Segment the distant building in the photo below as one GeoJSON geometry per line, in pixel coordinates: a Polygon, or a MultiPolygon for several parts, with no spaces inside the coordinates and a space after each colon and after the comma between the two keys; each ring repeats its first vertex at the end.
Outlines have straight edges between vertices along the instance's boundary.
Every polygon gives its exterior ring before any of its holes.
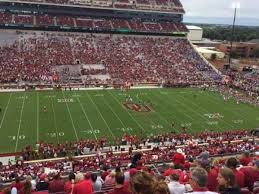
{"type": "MultiPolygon", "coordinates": [[[[253,57],[253,52],[258,46],[258,44],[249,42],[241,42],[239,43],[233,43],[232,50],[232,52],[234,52],[239,56],[246,58],[251,57],[253,57]]],[[[224,54],[229,55],[231,46],[230,43],[223,43],[218,47],[220,51],[226,53],[224,54]]]]}
{"type": "Polygon", "coordinates": [[[222,52],[217,51],[216,52],[215,47],[200,47],[196,46],[196,50],[201,54],[207,59],[211,59],[213,54],[215,54],[216,58],[221,59],[223,59],[225,56],[226,55],[222,52]]]}
{"type": "Polygon", "coordinates": [[[201,41],[202,39],[203,33],[203,29],[197,26],[187,26],[189,25],[186,26],[189,31],[188,34],[187,38],[191,41],[201,41]]]}

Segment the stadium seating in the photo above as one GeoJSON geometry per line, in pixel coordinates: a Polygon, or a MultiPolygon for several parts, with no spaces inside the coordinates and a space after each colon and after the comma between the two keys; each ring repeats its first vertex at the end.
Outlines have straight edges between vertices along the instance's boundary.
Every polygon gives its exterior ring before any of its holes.
{"type": "MultiPolygon", "coordinates": [[[[146,0],[138,0],[134,1],[137,3],[133,3],[132,1],[126,0],[116,0],[112,1],[94,0],[92,1],[88,0],[84,1],[80,0],[34,0],[31,2],[45,3],[58,4],[65,5],[69,4],[73,5],[102,7],[122,9],[132,9],[145,10],[150,9],[150,10],[154,9],[158,11],[171,11],[175,12],[184,13],[184,10],[179,0],[155,0],[153,4],[156,6],[151,5],[150,1],[146,0]]],[[[32,1],[26,0],[21,0],[26,2],[30,2],[32,1]]]]}
{"type": "MultiPolygon", "coordinates": [[[[22,184],[28,179],[27,175],[31,176],[34,181],[34,185],[41,181],[51,181],[57,173],[65,177],[73,170],[75,172],[87,172],[86,175],[90,172],[98,174],[103,180],[101,191],[95,192],[95,194],[106,193],[113,190],[116,185],[106,178],[112,171],[100,171],[100,167],[106,166],[112,169],[120,167],[121,171],[127,176],[127,180],[129,180],[131,176],[139,171],[145,171],[150,173],[154,178],[158,177],[158,173],[168,176],[172,170],[172,165],[170,166],[166,165],[167,162],[171,162],[176,153],[184,153],[186,156],[185,162],[183,166],[176,167],[181,174],[180,183],[188,186],[189,182],[189,170],[190,166],[195,166],[197,161],[193,162],[192,160],[201,155],[205,150],[209,151],[210,158],[216,154],[221,153],[220,158],[214,160],[211,164],[214,170],[222,167],[227,160],[221,156],[229,153],[234,154],[244,150],[249,150],[252,152],[256,150],[256,145],[251,141],[241,140],[249,137],[248,131],[242,130],[236,131],[220,132],[203,132],[194,137],[187,134],[166,134],[155,136],[150,136],[146,143],[156,142],[157,147],[149,150],[138,150],[133,153],[123,152],[119,153],[106,152],[105,157],[102,155],[91,155],[76,159],[76,158],[71,161],[58,159],[55,161],[47,161],[27,162],[20,159],[15,165],[7,165],[1,166],[1,181],[5,181],[8,187],[8,181],[14,180],[14,178],[18,176],[22,184]],[[127,166],[138,152],[142,152],[141,157],[134,168],[129,169],[127,166]],[[211,146],[203,146],[200,144],[206,142],[211,146]],[[167,147],[165,145],[169,142],[174,144],[167,147]],[[177,150],[177,147],[181,147],[181,152],[177,150]],[[225,148],[225,152],[221,151],[225,148]],[[181,144],[186,144],[185,147],[181,144]]],[[[47,153],[54,151],[63,151],[68,152],[68,147],[74,147],[74,149],[81,147],[95,145],[105,141],[102,140],[98,143],[93,140],[84,140],[86,141],[72,142],[64,144],[60,144],[55,148],[53,144],[45,143],[40,143],[38,146],[38,154],[47,153]]],[[[23,157],[35,154],[32,150],[30,145],[23,150],[23,157]]],[[[241,188],[241,193],[248,193],[253,194],[246,188],[241,188]]],[[[125,135],[122,139],[132,140],[131,137],[125,135]]],[[[17,187],[17,182],[11,184],[10,187],[17,187]]],[[[254,194],[258,191],[256,187],[254,189],[254,194]]],[[[243,167],[252,169],[255,167],[243,167]]],[[[257,173],[257,177],[259,178],[259,174],[257,173]]]]}
{"type": "Polygon", "coordinates": [[[33,23],[33,16],[31,15],[14,15],[14,23],[19,24],[26,24],[24,25],[28,24],[33,25],[34,21],[33,23]]]}
{"type": "Polygon", "coordinates": [[[12,23],[12,14],[8,13],[1,13],[0,11],[0,22],[1,24],[12,23]]]}
{"type": "Polygon", "coordinates": [[[67,16],[58,16],[56,17],[57,25],[60,26],[69,26],[74,27],[74,18],[67,16]]]}
{"type": "MultiPolygon", "coordinates": [[[[109,35],[96,35],[92,37],[88,35],[84,36],[68,36],[60,37],[54,34],[51,36],[41,36],[37,37],[25,36],[17,41],[12,45],[4,46],[0,47],[1,60],[0,63],[1,73],[0,82],[4,83],[8,82],[29,81],[38,81],[49,82],[52,78],[51,67],[61,65],[72,65],[79,61],[83,64],[105,64],[108,73],[112,79],[120,80],[123,82],[160,82],[164,80],[177,83],[182,82],[198,82],[211,81],[221,79],[219,75],[199,57],[187,40],[164,38],[143,37],[117,36],[113,38],[109,35]],[[17,58],[20,54],[22,58],[17,58]]],[[[104,28],[113,24],[101,21],[94,22],[95,27],[100,27],[104,28]]],[[[59,19],[63,25],[69,24],[65,18],[59,19]]]]}
{"type": "Polygon", "coordinates": [[[49,15],[36,15],[36,25],[39,26],[54,26],[54,17],[49,15]]]}
{"type": "Polygon", "coordinates": [[[139,32],[188,32],[188,30],[184,24],[175,23],[167,22],[154,22],[156,21],[148,22],[143,22],[139,20],[135,19],[130,20],[116,19],[104,19],[106,18],[101,19],[87,18],[81,17],[75,18],[68,16],[64,16],[40,15],[21,15],[6,13],[0,13],[0,23],[9,24],[27,24],[35,26],[45,26],[76,27],[84,27],[92,29],[98,29],[98,30],[102,29],[106,30],[123,29],[130,29],[139,32]]]}

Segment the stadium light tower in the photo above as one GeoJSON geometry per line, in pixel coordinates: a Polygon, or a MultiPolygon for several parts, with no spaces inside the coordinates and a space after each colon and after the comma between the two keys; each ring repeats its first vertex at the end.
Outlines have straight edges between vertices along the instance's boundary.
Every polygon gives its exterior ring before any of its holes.
{"type": "Polygon", "coordinates": [[[234,36],[235,28],[236,17],[237,9],[240,9],[240,3],[238,2],[233,2],[232,5],[232,9],[234,9],[234,15],[232,28],[231,37],[230,45],[229,60],[229,64],[228,64],[230,68],[232,55],[233,40],[234,36]]]}

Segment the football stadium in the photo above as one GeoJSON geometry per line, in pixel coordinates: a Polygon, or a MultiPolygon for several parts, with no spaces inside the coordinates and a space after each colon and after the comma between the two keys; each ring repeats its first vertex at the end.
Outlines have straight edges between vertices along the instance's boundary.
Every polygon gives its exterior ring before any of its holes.
{"type": "Polygon", "coordinates": [[[187,37],[189,32],[188,28],[183,22],[185,10],[180,0],[4,0],[0,0],[0,181],[0,193],[25,194],[35,193],[82,194],[181,194],[187,193],[222,194],[259,194],[259,149],[257,136],[259,124],[259,71],[241,73],[227,68],[224,72],[216,67],[201,54],[187,37]]]}

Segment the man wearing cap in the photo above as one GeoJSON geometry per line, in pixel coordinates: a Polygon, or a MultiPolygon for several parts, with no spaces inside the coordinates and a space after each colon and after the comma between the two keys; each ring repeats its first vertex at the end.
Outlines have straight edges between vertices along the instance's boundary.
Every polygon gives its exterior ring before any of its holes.
{"type": "Polygon", "coordinates": [[[205,169],[196,167],[198,168],[192,168],[190,175],[190,184],[193,191],[190,193],[197,194],[217,194],[217,193],[209,191],[208,192],[208,188],[206,187],[208,180],[208,175],[205,169]]]}
{"type": "Polygon", "coordinates": [[[183,166],[185,162],[185,159],[184,154],[182,150],[183,149],[178,148],[176,151],[176,153],[174,155],[172,160],[173,160],[174,165],[179,164],[183,166]]]}
{"type": "Polygon", "coordinates": [[[172,172],[171,170],[170,181],[168,184],[168,186],[170,193],[171,194],[184,194],[185,192],[185,186],[179,183],[179,179],[181,175],[181,171],[179,170],[173,170],[172,172]]]}

